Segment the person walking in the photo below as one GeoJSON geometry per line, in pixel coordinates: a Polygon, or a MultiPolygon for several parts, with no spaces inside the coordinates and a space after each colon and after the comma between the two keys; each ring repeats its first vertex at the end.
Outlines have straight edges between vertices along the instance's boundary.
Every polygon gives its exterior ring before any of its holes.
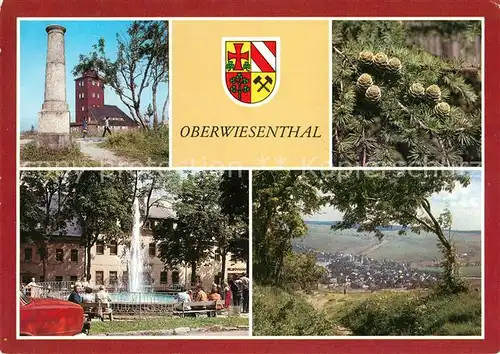
{"type": "Polygon", "coordinates": [[[82,125],[82,134],[83,132],[82,137],[85,139],[87,136],[88,126],[88,122],[86,116],[83,120],[82,125]]]}
{"type": "Polygon", "coordinates": [[[105,125],[103,135],[104,138],[106,133],[106,132],[110,132],[109,133],[111,136],[111,131],[109,125],[109,117],[105,117],[104,120],[105,125]]]}
{"type": "Polygon", "coordinates": [[[249,311],[249,280],[246,274],[240,278],[242,290],[243,313],[248,313],[249,311]]]}

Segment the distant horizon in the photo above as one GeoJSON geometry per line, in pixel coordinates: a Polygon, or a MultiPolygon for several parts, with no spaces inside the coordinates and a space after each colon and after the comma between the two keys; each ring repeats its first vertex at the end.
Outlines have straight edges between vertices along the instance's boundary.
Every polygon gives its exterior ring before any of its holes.
{"type": "MultiPolygon", "coordinates": [[[[308,224],[323,225],[332,225],[332,226],[342,221],[340,220],[331,220],[327,221],[323,220],[307,220],[303,219],[304,223],[308,224]]],[[[452,232],[468,232],[473,233],[477,232],[482,233],[482,229],[451,229],[452,232]]],[[[397,230],[402,228],[402,226],[400,225],[395,224],[387,227],[382,227],[379,229],[386,230],[391,230],[389,229],[397,230]]],[[[349,229],[355,229],[358,227],[354,226],[353,227],[349,229]]]]}

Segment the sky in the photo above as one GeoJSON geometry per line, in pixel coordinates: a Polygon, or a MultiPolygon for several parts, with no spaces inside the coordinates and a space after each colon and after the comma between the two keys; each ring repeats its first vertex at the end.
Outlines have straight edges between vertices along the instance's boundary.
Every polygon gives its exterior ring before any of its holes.
{"type": "MultiPolygon", "coordinates": [[[[453,222],[452,229],[457,230],[482,230],[482,191],[481,173],[475,171],[470,173],[471,177],[471,183],[465,188],[457,184],[454,189],[453,193],[441,192],[432,196],[430,201],[433,214],[437,216],[445,209],[447,205],[451,212],[453,217],[453,222]]],[[[318,221],[338,221],[342,220],[342,213],[331,207],[324,207],[315,215],[303,217],[305,220],[318,221]]]]}
{"type": "MultiPolygon", "coordinates": [[[[37,129],[38,123],[38,113],[41,109],[44,97],[45,73],[47,46],[47,34],[44,29],[51,24],[60,24],[66,28],[65,41],[66,67],[66,80],[67,102],[69,106],[72,122],[75,122],[75,78],[71,72],[77,63],[80,54],[87,54],[92,51],[92,45],[96,44],[101,37],[105,39],[107,54],[112,60],[116,59],[116,33],[125,34],[128,27],[132,21],[51,21],[43,20],[37,21],[25,20],[20,22],[19,50],[20,54],[20,110],[19,115],[21,131],[28,130],[33,126],[37,129]]],[[[129,111],[114,92],[106,86],[105,93],[105,104],[117,106],[129,115],[129,111]]],[[[158,91],[158,106],[160,112],[168,91],[168,84],[162,84],[158,91]]],[[[141,99],[142,112],[146,110],[148,104],[152,101],[150,89],[146,88],[141,99]]]]}

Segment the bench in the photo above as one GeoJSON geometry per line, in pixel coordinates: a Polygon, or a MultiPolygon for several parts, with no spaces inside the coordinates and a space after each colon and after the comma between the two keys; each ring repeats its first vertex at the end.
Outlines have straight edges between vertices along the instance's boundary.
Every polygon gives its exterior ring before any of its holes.
{"type": "Polygon", "coordinates": [[[178,315],[184,318],[186,314],[193,314],[195,318],[201,313],[206,313],[208,317],[216,317],[221,311],[224,307],[224,301],[220,300],[210,301],[188,302],[181,302],[176,304],[176,308],[174,308],[173,313],[174,315],[178,315]],[[186,309],[187,306],[191,309],[186,309]]]}
{"type": "Polygon", "coordinates": [[[113,317],[112,310],[110,306],[104,303],[98,302],[92,302],[90,303],[86,302],[82,302],[81,305],[84,309],[84,313],[89,316],[90,320],[94,317],[100,317],[102,321],[103,319],[104,321],[104,316],[108,316],[110,321],[113,321],[113,317]]]}

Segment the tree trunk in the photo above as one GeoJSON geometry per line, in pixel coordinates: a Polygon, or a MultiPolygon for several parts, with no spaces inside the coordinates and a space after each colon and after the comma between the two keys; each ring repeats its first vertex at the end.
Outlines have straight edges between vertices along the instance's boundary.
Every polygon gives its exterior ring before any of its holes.
{"type": "Polygon", "coordinates": [[[44,255],[44,257],[41,257],[42,263],[42,272],[44,281],[47,281],[46,275],[47,267],[47,259],[44,255]]]}
{"type": "Polygon", "coordinates": [[[432,229],[437,236],[439,241],[439,246],[443,255],[443,260],[441,264],[443,271],[444,291],[450,293],[456,293],[464,290],[465,286],[460,281],[458,273],[458,265],[454,248],[450,240],[446,238],[438,221],[434,216],[431,211],[430,203],[425,199],[422,203],[423,208],[431,220],[434,227],[429,229],[432,229]]]}
{"type": "Polygon", "coordinates": [[[197,283],[196,274],[197,266],[196,262],[191,262],[191,286],[195,285],[197,283]]]}
{"type": "Polygon", "coordinates": [[[162,110],[162,122],[165,122],[166,120],[166,113],[168,105],[169,99],[169,92],[167,92],[167,96],[164,102],[162,110]]]}
{"type": "Polygon", "coordinates": [[[153,129],[156,130],[157,130],[158,126],[158,120],[157,103],[157,83],[153,83],[152,92],[152,96],[153,116],[153,129]]]}
{"type": "Polygon", "coordinates": [[[222,260],[221,269],[221,276],[219,280],[219,285],[221,285],[222,286],[224,281],[225,281],[226,276],[225,274],[226,266],[226,262],[227,250],[224,249],[221,253],[222,260]]]}
{"type": "Polygon", "coordinates": [[[88,278],[91,273],[91,245],[90,247],[87,243],[86,248],[87,257],[86,272],[86,279],[88,278]]]}

